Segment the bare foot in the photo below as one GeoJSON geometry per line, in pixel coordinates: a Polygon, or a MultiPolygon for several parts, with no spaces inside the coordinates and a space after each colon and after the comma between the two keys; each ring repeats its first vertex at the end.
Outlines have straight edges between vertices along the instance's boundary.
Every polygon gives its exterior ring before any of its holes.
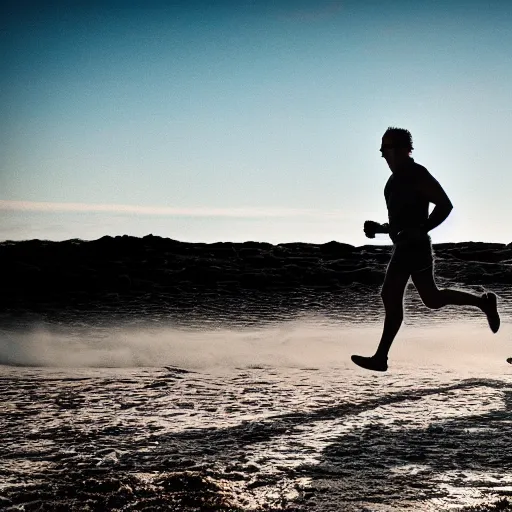
{"type": "Polygon", "coordinates": [[[378,358],[374,356],[370,357],[366,357],[357,355],[352,355],[351,360],[357,365],[365,369],[383,372],[387,371],[388,367],[387,362],[387,358],[383,359],[384,358],[378,358]]]}
{"type": "Polygon", "coordinates": [[[499,330],[500,326],[500,317],[497,308],[497,298],[495,294],[491,292],[483,293],[482,297],[483,305],[482,309],[486,315],[488,320],[489,326],[493,333],[495,333],[499,330]]]}

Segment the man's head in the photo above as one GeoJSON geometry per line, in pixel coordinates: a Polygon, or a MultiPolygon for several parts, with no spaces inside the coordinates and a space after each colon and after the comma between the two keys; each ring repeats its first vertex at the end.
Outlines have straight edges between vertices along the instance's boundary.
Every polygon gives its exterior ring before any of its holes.
{"type": "Polygon", "coordinates": [[[409,159],[411,151],[413,150],[412,137],[411,133],[407,130],[402,128],[389,127],[384,134],[382,138],[382,142],[380,150],[383,158],[385,158],[392,172],[409,159]]]}

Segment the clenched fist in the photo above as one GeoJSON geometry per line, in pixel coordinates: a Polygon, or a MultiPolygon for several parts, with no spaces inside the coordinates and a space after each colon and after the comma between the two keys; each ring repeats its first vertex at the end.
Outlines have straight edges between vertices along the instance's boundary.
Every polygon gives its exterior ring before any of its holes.
{"type": "Polygon", "coordinates": [[[372,221],[365,221],[364,226],[364,232],[366,236],[367,237],[372,239],[375,238],[376,233],[381,231],[382,227],[379,223],[372,221]]]}

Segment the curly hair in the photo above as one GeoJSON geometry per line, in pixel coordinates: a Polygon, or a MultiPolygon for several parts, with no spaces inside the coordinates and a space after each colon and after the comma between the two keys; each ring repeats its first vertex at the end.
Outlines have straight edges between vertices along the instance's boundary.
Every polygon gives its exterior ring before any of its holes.
{"type": "Polygon", "coordinates": [[[413,146],[412,135],[407,129],[394,127],[388,127],[383,136],[390,136],[398,147],[406,148],[409,152],[413,150],[413,146]]]}

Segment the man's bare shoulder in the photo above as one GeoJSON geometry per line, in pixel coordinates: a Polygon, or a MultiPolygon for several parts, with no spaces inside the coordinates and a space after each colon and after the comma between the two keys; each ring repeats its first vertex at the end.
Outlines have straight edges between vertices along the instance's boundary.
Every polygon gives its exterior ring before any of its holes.
{"type": "Polygon", "coordinates": [[[414,162],[414,172],[416,177],[418,181],[422,183],[427,182],[437,182],[436,178],[430,173],[426,167],[416,162],[414,162]]]}
{"type": "Polygon", "coordinates": [[[413,165],[414,167],[414,171],[421,175],[430,175],[430,173],[426,167],[414,161],[413,165]]]}
{"type": "Polygon", "coordinates": [[[451,202],[443,188],[439,182],[424,166],[415,163],[416,167],[416,185],[421,194],[429,200],[429,202],[436,204],[443,204],[448,205],[451,209],[452,205],[451,202]]]}

